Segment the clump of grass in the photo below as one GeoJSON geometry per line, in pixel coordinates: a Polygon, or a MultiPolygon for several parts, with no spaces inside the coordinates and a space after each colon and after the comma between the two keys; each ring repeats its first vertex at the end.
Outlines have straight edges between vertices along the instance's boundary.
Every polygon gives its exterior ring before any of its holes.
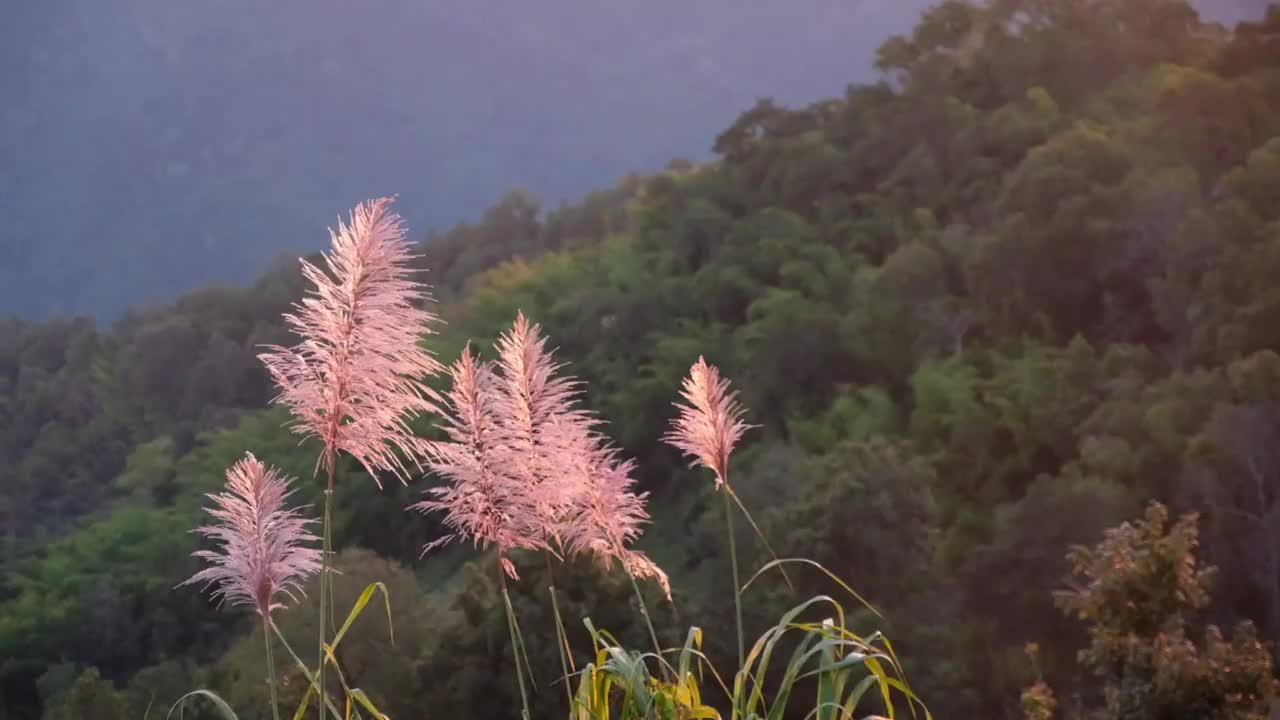
{"type": "MultiPolygon", "coordinates": [[[[817,693],[807,719],[852,720],[871,689],[892,718],[900,706],[929,715],[907,684],[892,647],[882,635],[862,636],[847,628],[843,606],[824,594],[799,603],[746,649],[741,597],[756,576],[798,561],[773,559],[743,585],[733,527],[734,505],[774,554],[729,482],[729,459],[746,430],[745,412],[717,369],[699,357],[683,385],[678,415],[664,439],[713,472],[717,489],[723,492],[734,587],[738,665],[727,685],[702,652],[702,630],[692,628],[681,649],[663,650],[637,580],[652,579],[672,598],[666,573],[632,546],[648,521],[645,493],[635,492],[634,463],[621,457],[592,415],[577,405],[581,382],[560,374],[538,326],[519,313],[511,329],[497,340],[497,362],[483,362],[467,347],[448,370],[453,386],[443,395],[430,390],[424,380],[443,368],[419,342],[438,319],[419,305],[429,299],[424,286],[411,280],[404,230],[384,199],[359,205],[334,234],[325,270],[303,261],[303,274],[315,286],[286,319],[302,340],[291,348],[274,347],[261,356],[294,416],[296,432],[323,441],[316,468],[327,473],[322,539],[305,531],[310,520],[283,506],[289,483],[251,455],[228,472],[229,493],[213,496],[218,524],[198,531],[223,543],[223,552],[197,552],[213,564],[190,580],[215,583],[222,598],[254,606],[262,620],[272,694],[272,712],[277,714],[271,634],[275,635],[309,684],[293,718],[300,719],[314,703],[320,716],[386,718],[363,690],[349,685],[336,659],[337,648],[379,591],[390,621],[390,600],[382,583],[368,585],[333,636],[330,573],[332,502],[338,456],[348,453],[375,478],[386,472],[407,483],[413,468],[431,471],[449,481],[410,509],[443,513],[451,533],[423,549],[458,538],[494,552],[524,720],[530,720],[529,685],[535,683],[507,585],[520,579],[511,553],[518,550],[542,552],[552,579],[552,560],[583,555],[627,572],[654,649],[650,653],[627,650],[588,621],[594,661],[574,671],[553,579],[549,588],[570,720],[722,718],[702,690],[708,676],[715,681],[733,720],[781,720],[802,684],[813,680],[817,693]],[[319,658],[313,671],[288,644],[270,616],[307,576],[319,571],[319,658]],[[408,419],[425,412],[436,414],[446,439],[430,442],[413,434],[408,419]],[[331,665],[341,692],[342,708],[329,692],[325,671],[331,665]],[[784,646],[792,650],[785,665],[776,657],[784,646]]],[[[211,690],[196,690],[177,701],[170,713],[203,698],[225,718],[235,720],[235,712],[211,690]]],[[[861,602],[851,588],[817,566],[861,602]]]]}
{"type": "Polygon", "coordinates": [[[595,645],[595,660],[579,673],[570,720],[658,720],[719,719],[726,717],[705,699],[703,687],[710,677],[723,695],[731,720],[781,720],[803,710],[803,717],[818,720],[853,720],[866,716],[864,706],[875,703],[893,719],[905,710],[913,717],[933,718],[924,704],[910,688],[890,642],[882,634],[860,635],[845,625],[846,610],[833,597],[818,595],[796,605],[759,636],[745,656],[746,662],[735,670],[732,688],[727,686],[701,650],[702,630],[692,627],[672,666],[665,657],[625,649],[610,635],[587,624],[595,645]],[[807,681],[815,689],[813,695],[803,700],[797,695],[807,681]],[[668,670],[674,679],[662,679],[653,673],[654,666],[668,670]],[[817,612],[827,616],[818,623],[803,619],[817,612]],[[770,684],[770,671],[778,678],[770,684]]]}

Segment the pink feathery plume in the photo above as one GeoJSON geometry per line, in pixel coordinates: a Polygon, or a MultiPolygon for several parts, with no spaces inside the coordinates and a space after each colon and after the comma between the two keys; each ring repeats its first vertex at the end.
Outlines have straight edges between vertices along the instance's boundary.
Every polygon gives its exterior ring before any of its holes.
{"type": "Polygon", "coordinates": [[[742,421],[743,410],[736,398],[738,393],[729,390],[729,382],[721,378],[717,368],[700,357],[684,381],[681,394],[688,404],[674,403],[680,413],[672,422],[672,428],[662,439],[692,458],[691,467],[701,464],[715,472],[717,488],[728,481],[728,466],[732,451],[746,430],[754,427],[742,421]]]}
{"type": "Polygon", "coordinates": [[[495,547],[505,572],[514,579],[517,574],[507,555],[514,549],[545,549],[544,536],[524,497],[525,489],[513,473],[510,463],[504,462],[508,441],[495,415],[498,402],[497,381],[492,364],[478,361],[468,345],[458,360],[449,368],[453,386],[444,397],[441,426],[450,439],[430,444],[428,468],[446,479],[448,484],[427,491],[432,497],[410,507],[422,513],[445,512],[445,525],[453,532],[423,548],[423,553],[458,538],[469,539],[481,548],[495,547]]]}
{"type": "Polygon", "coordinates": [[[642,552],[626,547],[639,538],[649,518],[645,505],[647,493],[635,493],[634,461],[620,459],[617,450],[608,446],[605,438],[576,423],[560,423],[557,428],[561,436],[558,445],[564,454],[559,463],[569,485],[575,490],[562,530],[566,549],[572,554],[592,556],[609,568],[615,559],[635,578],[651,578],[658,581],[669,601],[672,597],[667,575],[642,552]]]}
{"type": "Polygon", "coordinates": [[[305,545],[318,540],[305,529],[312,521],[299,514],[299,509],[287,509],[283,503],[291,493],[288,479],[258,460],[250,453],[227,470],[226,492],[208,495],[215,506],[206,510],[217,521],[194,531],[220,543],[222,548],[195,552],[194,556],[208,561],[211,565],[181,584],[203,583],[216,586],[212,596],[222,602],[250,605],[264,618],[285,604],[277,598],[282,595],[296,602],[303,581],[320,568],[321,550],[305,545]]]}
{"type": "Polygon", "coordinates": [[[577,489],[560,469],[565,450],[559,446],[561,434],[555,427],[572,425],[588,428],[593,422],[587,413],[575,407],[580,384],[574,378],[555,375],[563,366],[553,361],[539,325],[530,323],[521,311],[511,330],[501,336],[496,344],[500,374],[495,412],[506,441],[505,461],[522,488],[527,503],[548,542],[557,542],[564,511],[577,489]]]}
{"type": "Polygon", "coordinates": [[[434,411],[433,396],[422,380],[443,368],[419,342],[423,334],[431,332],[437,317],[419,305],[430,299],[425,286],[412,280],[411,253],[399,216],[389,211],[391,199],[385,198],[359,204],[352,212],[348,223],[331,232],[332,248],[325,256],[325,269],[302,260],[302,275],[315,286],[285,319],[302,341],[290,348],[272,346],[260,356],[281,391],[276,401],[288,406],[296,418],[295,433],[320,438],[326,450],[321,460],[332,475],[338,453],[345,451],[355,458],[378,482],[378,471],[386,471],[406,483],[409,472],[406,459],[417,466],[427,444],[410,430],[408,420],[418,413],[434,411]]]}

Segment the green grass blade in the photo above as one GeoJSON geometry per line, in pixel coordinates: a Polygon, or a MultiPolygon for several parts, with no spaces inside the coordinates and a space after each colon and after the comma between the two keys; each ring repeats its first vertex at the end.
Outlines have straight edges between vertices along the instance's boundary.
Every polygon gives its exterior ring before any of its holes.
{"type": "Polygon", "coordinates": [[[850,719],[855,718],[854,714],[863,697],[868,690],[878,682],[878,678],[873,674],[871,674],[862,679],[853,689],[845,700],[843,706],[843,718],[850,719]]]}
{"type": "Polygon", "coordinates": [[[677,663],[677,667],[680,679],[684,677],[689,673],[694,650],[702,646],[702,632],[700,628],[696,627],[691,627],[686,637],[686,640],[679,655],[677,663]]]}
{"type": "Polygon", "coordinates": [[[815,713],[818,720],[836,720],[831,709],[838,696],[838,684],[841,674],[827,669],[837,664],[836,649],[835,644],[821,643],[821,665],[818,672],[818,686],[815,713]]]}
{"type": "MultiPolygon", "coordinates": [[[[803,664],[805,658],[813,649],[809,647],[810,637],[806,636],[798,644],[783,671],[783,676],[772,695],[771,703],[767,704],[762,694],[760,703],[762,712],[768,720],[781,720],[789,701],[791,693],[794,687],[797,668],[803,664]]],[[[760,683],[762,687],[766,679],[762,677],[760,683]]]]}
{"type": "MultiPolygon", "coordinates": [[[[320,695],[319,685],[315,675],[311,673],[306,665],[293,650],[277,626],[272,622],[271,627],[303,675],[308,681],[312,689],[316,691],[317,695],[320,695]]],[[[327,695],[327,693],[323,695],[326,707],[332,712],[335,718],[342,716],[337,707],[327,695]]]]}
{"type": "Polygon", "coordinates": [[[896,718],[895,707],[893,703],[891,688],[889,681],[891,678],[887,675],[879,662],[873,659],[869,659],[865,662],[867,666],[878,680],[878,684],[889,718],[896,718]]]}
{"type": "Polygon", "coordinates": [[[888,677],[888,683],[890,687],[897,690],[908,698],[908,705],[913,717],[916,717],[916,706],[918,705],[924,711],[926,720],[932,720],[932,715],[924,703],[902,680],[892,677],[888,677]]]}
{"type": "Polygon", "coordinates": [[[294,713],[293,720],[301,720],[309,707],[311,698],[315,693],[315,689],[313,686],[309,686],[302,700],[294,713]]]}
{"type": "Polygon", "coordinates": [[[752,585],[756,579],[769,570],[775,567],[780,569],[784,565],[794,563],[805,564],[816,568],[836,583],[844,590],[879,617],[883,618],[882,614],[867,600],[844,581],[820,563],[806,558],[786,558],[771,561],[759,569],[743,586],[743,592],[752,585]]]}
{"type": "Polygon", "coordinates": [[[889,639],[882,634],[878,632],[874,634],[876,638],[883,645],[888,653],[890,661],[895,671],[899,677],[905,678],[906,674],[889,639]]]}
{"type": "Polygon", "coordinates": [[[356,601],[339,631],[335,636],[331,646],[336,648],[350,628],[371,600],[374,593],[380,590],[383,596],[387,617],[390,639],[394,646],[394,632],[391,613],[389,594],[385,585],[379,581],[367,586],[356,601]]]}
{"type": "Polygon", "coordinates": [[[732,693],[723,678],[711,663],[709,658],[700,650],[695,649],[690,651],[690,654],[700,660],[699,673],[701,675],[704,669],[709,670],[713,678],[727,697],[732,697],[732,693]]]}
{"type": "Polygon", "coordinates": [[[859,665],[865,664],[867,658],[875,658],[880,660],[884,660],[886,656],[874,654],[859,653],[853,653],[830,664],[821,666],[807,673],[801,677],[805,678],[827,672],[843,672],[859,665]]]}
{"type": "Polygon", "coordinates": [[[357,702],[371,713],[376,718],[380,720],[390,720],[388,716],[381,712],[373,703],[363,690],[358,688],[350,690],[350,697],[354,698],[357,702]]]}
{"type": "Polygon", "coordinates": [[[171,717],[176,709],[181,719],[183,713],[182,708],[187,701],[197,698],[204,698],[210,700],[218,710],[220,715],[227,720],[238,720],[237,716],[230,706],[218,695],[208,690],[198,689],[187,693],[178,699],[171,707],[165,718],[171,717]]]}
{"type": "Polygon", "coordinates": [[[608,631],[596,629],[589,618],[584,618],[583,622],[596,643],[597,652],[602,646],[620,647],[621,643],[608,631]]]}
{"type": "Polygon", "coordinates": [[[841,706],[835,702],[829,702],[825,703],[819,703],[804,716],[804,720],[819,720],[830,717],[839,717],[836,715],[832,715],[827,713],[837,713],[842,710],[841,706]]]}

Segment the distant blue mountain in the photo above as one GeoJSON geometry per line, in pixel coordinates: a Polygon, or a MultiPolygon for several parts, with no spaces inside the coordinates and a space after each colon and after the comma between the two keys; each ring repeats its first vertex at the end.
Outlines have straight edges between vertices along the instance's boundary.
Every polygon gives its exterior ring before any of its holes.
{"type": "MultiPolygon", "coordinates": [[[[673,157],[705,158],[713,137],[760,95],[793,105],[841,93],[848,83],[870,78],[873,50],[890,35],[910,28],[928,0],[401,0],[274,2],[255,0],[51,0],[13,3],[0,36],[0,315],[92,314],[108,320],[128,306],[165,300],[195,286],[246,283],[280,252],[303,252],[325,244],[325,226],[358,199],[394,193],[415,234],[474,216],[512,186],[525,186],[552,204],[612,182],[624,173],[657,169],[673,157]]],[[[1224,20],[1255,13],[1247,0],[1222,11],[1224,20]]],[[[1224,9],[1231,0],[1205,0],[1224,9]]]]}

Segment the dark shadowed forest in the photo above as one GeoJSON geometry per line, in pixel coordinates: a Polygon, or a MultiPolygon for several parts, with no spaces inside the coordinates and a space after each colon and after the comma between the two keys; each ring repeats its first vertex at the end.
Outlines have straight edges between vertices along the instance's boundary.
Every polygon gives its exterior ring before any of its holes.
{"type": "MultiPolygon", "coordinates": [[[[514,189],[477,220],[419,238],[415,251],[444,323],[423,340],[442,363],[452,363],[469,343],[484,358],[520,311],[539,324],[636,472],[653,520],[637,546],[670,576],[672,600],[646,585],[646,603],[661,642],[678,647],[695,625],[714,664],[733,666],[735,622],[725,524],[716,487],[664,442],[682,380],[701,355],[732,379],[749,424],[735,458],[734,486],[778,556],[811,558],[851,585],[881,613],[850,608],[850,626],[890,637],[912,687],[936,718],[1262,719],[1278,694],[1273,665],[1280,625],[1280,5],[1232,27],[1205,20],[1183,0],[946,0],[876,52],[877,80],[801,108],[760,100],[714,138],[714,161],[673,163],[554,208],[514,189]]],[[[244,288],[206,288],[103,327],[86,318],[0,322],[0,719],[155,718],[191,688],[212,687],[244,718],[268,718],[260,626],[181,582],[197,571],[203,506],[246,450],[296,477],[294,503],[324,505],[315,441],[299,441],[258,357],[264,346],[295,342],[283,318],[307,284],[290,258],[244,288]]],[[[493,558],[459,542],[422,556],[421,548],[446,533],[442,518],[404,512],[443,480],[430,474],[375,484],[347,457],[334,494],[335,603],[348,608],[369,582],[385,583],[395,642],[378,605],[341,645],[341,671],[393,718],[517,718],[520,707],[493,558]]],[[[627,577],[575,560],[555,570],[570,645],[584,663],[593,648],[583,617],[637,649],[650,641],[627,577]]],[[[561,663],[542,564],[514,556],[520,579],[508,582],[537,681],[532,716],[564,717],[564,692],[551,683],[561,663]]],[[[798,566],[757,580],[743,595],[746,633],[755,638],[801,598],[842,592],[825,574],[798,566]]],[[[318,592],[277,619],[282,634],[313,653],[318,592]]],[[[757,534],[740,522],[734,535],[746,578],[771,559],[757,534]]],[[[282,673],[279,704],[291,714],[308,688],[305,677],[282,673]]],[[[413,425],[427,439],[442,432],[427,414],[413,425]]]]}

